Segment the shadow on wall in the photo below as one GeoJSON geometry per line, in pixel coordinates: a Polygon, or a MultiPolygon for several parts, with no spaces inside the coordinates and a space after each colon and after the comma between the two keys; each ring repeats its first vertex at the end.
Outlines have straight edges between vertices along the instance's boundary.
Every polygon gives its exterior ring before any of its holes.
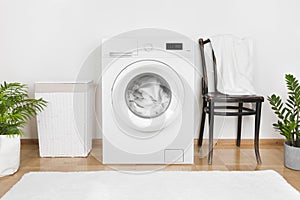
{"type": "Polygon", "coordinates": [[[102,122],[101,117],[101,77],[102,73],[101,60],[102,49],[100,45],[99,46],[90,52],[88,57],[85,60],[81,67],[78,75],[76,79],[76,81],[80,82],[81,81],[92,80],[95,85],[94,84],[95,100],[95,104],[93,110],[94,110],[93,114],[93,118],[96,119],[95,123],[92,130],[93,130],[93,138],[100,138],[101,136],[101,126],[102,122]]]}
{"type": "MultiPolygon", "coordinates": [[[[80,82],[81,81],[93,80],[95,86],[94,90],[95,94],[95,105],[93,114],[96,121],[95,125],[93,129],[93,138],[101,138],[102,134],[102,101],[102,97],[101,92],[102,94],[101,86],[102,78],[104,72],[102,70],[102,58],[101,60],[102,53],[103,43],[96,48],[90,52],[88,57],[85,60],[81,67],[77,77],[76,81],[80,82]]],[[[182,38],[183,37],[187,37],[178,33],[173,31],[161,29],[156,29],[146,28],[144,29],[134,30],[122,33],[111,38],[106,39],[113,40],[111,39],[117,40],[121,38],[136,38],[143,37],[172,38],[178,38],[180,34],[182,38]]],[[[200,78],[196,78],[195,91],[196,91],[195,96],[196,101],[195,102],[195,107],[199,108],[199,103],[197,103],[199,99],[200,95],[200,78]]],[[[199,56],[195,56],[194,65],[197,67],[196,72],[198,76],[202,74],[199,65],[200,65],[199,56]]],[[[200,56],[198,46],[194,46],[195,54],[200,56]]],[[[198,120],[199,115],[195,121],[197,128],[198,126],[197,130],[199,129],[198,125],[199,119],[198,120]]],[[[195,132],[195,137],[197,137],[199,131],[195,132]]],[[[106,40],[104,38],[102,42],[106,40]]],[[[196,41],[194,45],[197,45],[196,41]]],[[[199,111],[197,114],[201,112],[199,111]]]]}
{"type": "MultiPolygon", "coordinates": [[[[101,64],[102,62],[101,56],[102,54],[103,43],[96,48],[90,52],[88,57],[85,60],[81,67],[78,75],[76,81],[81,81],[92,80],[95,84],[95,102],[94,115],[96,122],[94,131],[93,138],[100,138],[102,133],[101,128],[102,121],[101,116],[102,111],[101,106],[102,103],[101,98],[101,85],[103,73],[101,64]]],[[[126,38],[150,37],[165,38],[177,38],[181,34],[173,31],[161,29],[156,29],[147,28],[143,29],[133,30],[116,35],[111,38],[106,38],[110,40],[114,39],[118,40],[119,37],[126,38]]],[[[200,88],[196,88],[196,91],[200,91],[200,88]]],[[[197,98],[199,98],[200,94],[196,94],[197,98]]],[[[198,64],[195,65],[198,67],[199,62],[197,59],[198,64]]],[[[195,84],[200,87],[200,84],[195,84]]],[[[181,35],[185,38],[186,36],[181,35]]],[[[101,42],[105,41],[106,37],[105,39],[101,42]]],[[[194,49],[198,50],[197,48],[194,49]]]]}

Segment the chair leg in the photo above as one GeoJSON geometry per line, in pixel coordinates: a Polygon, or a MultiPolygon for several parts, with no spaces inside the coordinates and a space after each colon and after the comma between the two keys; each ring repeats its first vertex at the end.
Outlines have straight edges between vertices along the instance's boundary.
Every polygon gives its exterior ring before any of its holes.
{"type": "Polygon", "coordinates": [[[214,102],[210,102],[209,105],[209,149],[208,160],[208,164],[210,165],[212,164],[213,152],[213,136],[214,120],[214,102]]]}
{"type": "Polygon", "coordinates": [[[259,151],[259,130],[260,126],[261,110],[261,102],[257,102],[256,105],[255,123],[255,137],[254,142],[255,152],[257,163],[257,164],[261,164],[262,163],[259,151]]]}
{"type": "MultiPolygon", "coordinates": [[[[242,115],[238,115],[238,119],[237,130],[237,135],[236,146],[240,147],[241,136],[242,120],[242,115]]],[[[239,108],[238,112],[241,113],[242,113],[242,111],[243,103],[239,103],[239,108]]]]}
{"type": "Polygon", "coordinates": [[[207,102],[203,99],[202,114],[200,129],[198,141],[198,146],[201,147],[203,142],[204,128],[205,124],[205,120],[206,116],[205,109],[207,105],[207,102]]]}

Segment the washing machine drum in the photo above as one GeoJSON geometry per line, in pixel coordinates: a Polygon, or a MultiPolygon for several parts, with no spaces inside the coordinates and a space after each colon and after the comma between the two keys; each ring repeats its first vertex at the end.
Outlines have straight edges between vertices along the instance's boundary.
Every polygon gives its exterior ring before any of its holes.
{"type": "Polygon", "coordinates": [[[138,137],[145,136],[149,136],[149,133],[155,133],[159,132],[181,117],[183,101],[184,99],[184,89],[182,81],[180,77],[172,67],[162,62],[153,60],[142,60],[133,63],[124,68],[118,75],[112,87],[112,101],[113,113],[115,122],[122,131],[127,134],[138,137]]]}

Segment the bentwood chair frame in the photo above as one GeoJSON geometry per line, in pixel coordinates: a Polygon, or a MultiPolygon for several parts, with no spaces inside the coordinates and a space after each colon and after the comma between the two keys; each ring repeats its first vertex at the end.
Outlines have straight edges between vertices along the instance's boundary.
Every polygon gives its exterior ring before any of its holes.
{"type": "Polygon", "coordinates": [[[213,153],[214,125],[214,116],[237,116],[238,120],[237,127],[237,135],[236,146],[240,147],[241,139],[242,117],[244,116],[255,115],[254,142],[254,146],[257,164],[261,164],[261,159],[259,151],[259,132],[261,115],[261,111],[262,103],[264,100],[264,96],[248,95],[232,95],[224,94],[218,91],[217,86],[217,67],[216,58],[211,43],[210,39],[204,40],[200,37],[199,41],[202,69],[203,74],[202,83],[202,97],[203,101],[202,112],[202,117],[201,121],[199,138],[198,142],[198,146],[202,146],[206,114],[208,114],[209,118],[209,143],[208,164],[212,164],[213,153]],[[209,44],[212,52],[213,65],[214,87],[214,92],[208,92],[208,79],[204,47],[209,44]],[[255,103],[255,108],[245,106],[249,103],[255,103]],[[217,106],[218,102],[222,104],[221,106],[217,106]],[[232,106],[233,103],[238,106],[232,106]],[[226,103],[230,103],[230,105],[226,105],[226,103]]]}

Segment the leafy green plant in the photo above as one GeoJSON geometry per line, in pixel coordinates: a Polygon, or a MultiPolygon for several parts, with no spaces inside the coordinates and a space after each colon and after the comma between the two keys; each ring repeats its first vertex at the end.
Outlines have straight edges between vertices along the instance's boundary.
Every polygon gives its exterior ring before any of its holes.
{"type": "Polygon", "coordinates": [[[268,96],[268,101],[269,101],[274,112],[277,115],[278,119],[277,123],[274,123],[273,126],[276,130],[278,130],[280,134],[284,135],[289,144],[290,145],[296,147],[300,147],[300,133],[299,129],[300,125],[300,87],[299,82],[296,77],[290,74],[286,74],[285,79],[288,91],[288,97],[286,103],[283,102],[280,96],[273,94],[270,96],[268,96]]]}
{"type": "Polygon", "coordinates": [[[15,82],[16,83],[8,83],[4,82],[4,83],[0,85],[0,135],[6,135],[10,136],[17,135],[23,135],[22,128],[30,118],[36,115],[38,111],[42,111],[48,102],[42,99],[32,99],[28,97],[27,86],[23,84],[15,82]]]}

